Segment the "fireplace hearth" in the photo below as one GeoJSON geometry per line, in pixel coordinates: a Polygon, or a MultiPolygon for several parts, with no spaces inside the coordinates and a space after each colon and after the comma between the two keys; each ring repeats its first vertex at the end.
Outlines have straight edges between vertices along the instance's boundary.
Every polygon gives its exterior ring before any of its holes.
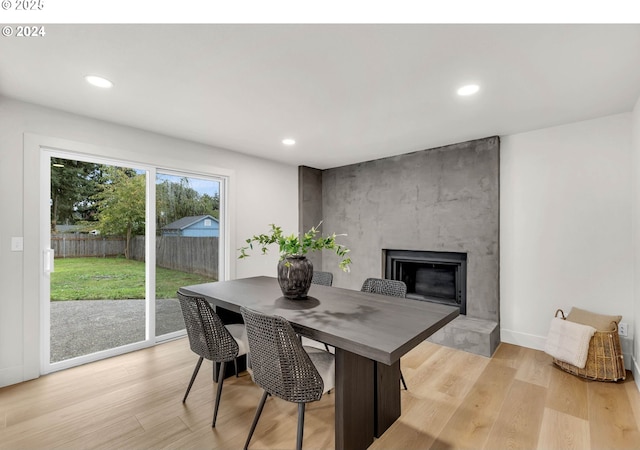
{"type": "Polygon", "coordinates": [[[407,297],[419,300],[456,306],[460,307],[460,314],[466,314],[466,291],[467,253],[405,250],[383,250],[385,265],[385,278],[403,281],[407,286],[407,297]]]}

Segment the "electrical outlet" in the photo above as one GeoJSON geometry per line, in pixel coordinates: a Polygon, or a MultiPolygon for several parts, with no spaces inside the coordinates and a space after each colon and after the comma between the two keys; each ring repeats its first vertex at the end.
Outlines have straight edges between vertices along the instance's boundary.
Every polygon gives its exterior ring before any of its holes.
{"type": "Polygon", "coordinates": [[[622,336],[627,336],[627,323],[620,322],[618,326],[619,335],[622,336]]]}

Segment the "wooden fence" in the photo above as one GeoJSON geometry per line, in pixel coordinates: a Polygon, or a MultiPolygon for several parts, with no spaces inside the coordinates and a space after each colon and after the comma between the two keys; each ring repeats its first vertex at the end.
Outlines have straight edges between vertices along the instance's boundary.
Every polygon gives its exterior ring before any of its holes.
{"type": "Polygon", "coordinates": [[[125,245],[125,239],[121,238],[108,238],[72,234],[70,235],[51,235],[51,247],[55,252],[55,257],[59,258],[76,257],[106,257],[111,256],[124,255],[125,245]]]}
{"type": "MultiPolygon", "coordinates": [[[[218,279],[218,258],[219,238],[212,237],[157,236],[156,241],[156,264],[160,267],[191,273],[195,273],[216,279],[218,279]]],[[[56,258],[81,257],[111,257],[124,255],[126,240],[122,238],[108,238],[96,236],[74,235],[53,235],[51,239],[51,246],[54,250],[56,258]]],[[[132,260],[145,261],[145,236],[136,236],[132,239],[130,251],[132,260]]]]}

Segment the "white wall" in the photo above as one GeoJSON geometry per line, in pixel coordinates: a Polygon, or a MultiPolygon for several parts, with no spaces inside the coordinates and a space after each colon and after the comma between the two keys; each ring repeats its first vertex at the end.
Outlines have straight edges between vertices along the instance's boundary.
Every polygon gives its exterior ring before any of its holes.
{"type": "MultiPolygon", "coordinates": [[[[640,206],[631,212],[640,197],[640,99],[633,112],[501,138],[501,337],[503,341],[534,348],[543,348],[551,318],[557,307],[568,311],[575,306],[603,313],[622,314],[631,332],[626,347],[635,339],[633,354],[625,354],[626,362],[634,361],[636,380],[640,380],[640,333],[636,326],[640,321],[640,206]],[[632,244],[635,233],[635,252],[632,244]]],[[[38,282],[33,275],[37,268],[23,266],[26,254],[10,251],[11,236],[24,236],[34,212],[24,209],[25,200],[38,194],[30,187],[37,174],[24,178],[23,136],[28,133],[74,141],[112,150],[107,156],[189,171],[230,174],[232,180],[231,231],[231,249],[237,249],[246,237],[265,230],[267,224],[275,222],[292,231],[297,230],[298,204],[297,168],[173,138],[72,115],[0,97],[0,212],[0,280],[3,290],[0,300],[0,387],[32,377],[24,367],[38,357],[25,342],[37,339],[38,330],[30,319],[39,300],[25,288],[38,282]]],[[[230,258],[232,276],[273,275],[277,255],[273,252],[269,257],[256,256],[240,261],[230,258]]],[[[25,250],[35,243],[25,241],[25,250]]]]}
{"type": "Polygon", "coordinates": [[[633,169],[633,209],[634,215],[633,219],[634,257],[634,313],[635,331],[633,345],[633,359],[631,360],[635,382],[640,390],[640,99],[639,97],[632,114],[632,135],[633,169]]]}
{"type": "MultiPolygon", "coordinates": [[[[230,272],[232,279],[257,275],[275,275],[277,251],[267,257],[257,256],[239,261],[235,257],[235,249],[241,246],[246,237],[265,230],[269,223],[277,223],[287,230],[296,231],[298,224],[298,191],[297,168],[169,137],[77,116],[0,97],[0,209],[3,215],[0,221],[0,281],[2,288],[0,299],[0,387],[37,376],[39,364],[39,331],[38,266],[31,261],[38,261],[38,244],[32,232],[38,213],[31,208],[25,209],[39,193],[33,187],[38,184],[37,167],[27,167],[27,177],[23,176],[25,159],[23,140],[25,135],[35,135],[67,141],[88,144],[91,153],[156,166],[208,174],[224,174],[230,177],[230,272]],[[12,252],[10,245],[13,236],[25,236],[25,252],[12,252]]],[[[26,155],[27,163],[33,159],[26,155]]]]}
{"type": "Polygon", "coordinates": [[[635,324],[633,290],[631,114],[627,113],[504,137],[501,143],[501,341],[543,350],[551,319],[558,307],[568,313],[573,306],[604,314],[620,314],[629,325],[629,337],[622,340],[628,366],[635,324]]]}

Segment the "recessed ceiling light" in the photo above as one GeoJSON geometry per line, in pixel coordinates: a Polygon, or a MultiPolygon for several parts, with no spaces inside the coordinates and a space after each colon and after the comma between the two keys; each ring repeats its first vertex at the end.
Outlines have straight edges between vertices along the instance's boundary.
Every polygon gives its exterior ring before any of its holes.
{"type": "Polygon", "coordinates": [[[472,95],[478,92],[479,90],[479,86],[475,84],[471,84],[460,87],[457,91],[457,94],[461,96],[467,96],[472,95]]]}
{"type": "Polygon", "coordinates": [[[89,83],[97,87],[104,88],[110,88],[114,85],[113,84],[112,82],[102,77],[93,75],[87,75],[86,77],[85,75],[85,80],[89,83]]]}
{"type": "Polygon", "coordinates": [[[295,145],[296,141],[294,139],[290,138],[286,138],[282,140],[282,142],[283,144],[289,146],[295,145]]]}

